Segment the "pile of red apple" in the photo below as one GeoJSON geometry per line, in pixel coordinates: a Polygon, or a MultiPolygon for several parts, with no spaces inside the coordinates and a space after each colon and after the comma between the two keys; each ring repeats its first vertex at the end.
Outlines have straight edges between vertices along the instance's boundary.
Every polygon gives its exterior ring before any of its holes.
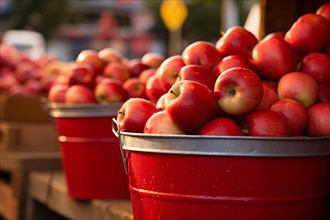
{"type": "Polygon", "coordinates": [[[187,46],[180,55],[176,55],[166,58],[157,69],[155,74],[148,81],[153,94],[152,99],[132,98],[124,102],[116,117],[121,131],[151,134],[183,134],[216,135],[284,137],[321,136],[330,136],[330,3],[326,3],[314,13],[305,14],[298,18],[287,32],[274,32],[259,41],[252,33],[241,27],[233,27],[227,30],[215,44],[203,41],[197,41],[187,46]]]}
{"type": "Polygon", "coordinates": [[[84,103],[85,104],[90,103],[95,104],[116,103],[123,102],[131,98],[154,99],[149,94],[146,83],[147,78],[155,73],[156,70],[165,59],[163,55],[153,52],[149,52],[140,58],[126,59],[118,50],[108,47],[98,51],[91,49],[87,49],[80,52],[74,61],[68,63],[65,69],[52,85],[48,95],[48,102],[53,103],[78,104],[84,103]]]}
{"type": "Polygon", "coordinates": [[[15,95],[31,96],[38,95],[46,96],[52,84],[60,73],[62,68],[64,67],[64,63],[55,57],[49,55],[45,55],[39,58],[34,58],[24,52],[20,51],[15,47],[4,43],[0,43],[0,91],[2,94],[15,95]]]}

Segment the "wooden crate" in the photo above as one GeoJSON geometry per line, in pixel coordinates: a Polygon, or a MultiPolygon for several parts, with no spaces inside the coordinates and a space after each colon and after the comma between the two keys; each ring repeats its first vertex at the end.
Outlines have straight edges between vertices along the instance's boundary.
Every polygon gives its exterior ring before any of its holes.
{"type": "Polygon", "coordinates": [[[0,196],[1,200],[0,205],[0,212],[4,219],[11,219],[13,220],[18,218],[18,203],[17,198],[14,197],[12,187],[10,187],[10,184],[4,181],[0,180],[0,196]]]}
{"type": "Polygon", "coordinates": [[[131,202],[129,199],[103,199],[81,200],[75,199],[68,196],[65,177],[63,172],[33,172],[30,176],[29,191],[27,216],[26,220],[45,219],[55,214],[62,216],[66,219],[80,219],[103,220],[107,219],[126,220],[132,220],[133,218],[131,202]],[[48,208],[48,213],[41,214],[40,207],[36,207],[36,203],[42,206],[48,208]]]}
{"type": "Polygon", "coordinates": [[[298,18],[300,16],[307,13],[315,13],[318,8],[322,5],[329,1],[327,0],[259,0],[260,6],[260,18],[259,35],[259,39],[261,39],[269,33],[281,31],[286,32],[298,18]]]}
{"type": "Polygon", "coordinates": [[[62,161],[60,152],[17,152],[0,150],[0,216],[7,220],[26,219],[26,202],[29,186],[29,181],[28,181],[30,172],[35,171],[55,171],[62,170],[62,161]]]}
{"type": "Polygon", "coordinates": [[[36,151],[40,152],[49,151],[59,151],[59,144],[57,140],[57,133],[55,125],[52,123],[40,123],[18,122],[0,122],[0,149],[3,149],[13,151],[36,151]]]}

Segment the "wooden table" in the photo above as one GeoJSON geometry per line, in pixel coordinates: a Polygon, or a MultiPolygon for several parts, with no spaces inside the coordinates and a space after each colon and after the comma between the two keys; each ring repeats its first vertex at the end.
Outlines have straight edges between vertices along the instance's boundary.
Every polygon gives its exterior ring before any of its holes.
{"type": "Polygon", "coordinates": [[[65,176],[62,172],[33,172],[30,177],[30,192],[28,201],[29,211],[26,220],[45,219],[68,219],[91,220],[109,220],[113,219],[118,220],[133,220],[131,204],[130,200],[126,199],[104,200],[99,199],[89,200],[80,200],[69,197],[67,193],[67,188],[65,176]]]}
{"type": "Polygon", "coordinates": [[[0,169],[1,173],[0,186],[0,215],[6,219],[14,220],[17,219],[25,219],[26,211],[26,201],[29,185],[29,174],[33,171],[47,171],[62,170],[62,161],[60,152],[19,152],[0,150],[0,169]],[[7,174],[8,178],[1,178],[7,174]]]}

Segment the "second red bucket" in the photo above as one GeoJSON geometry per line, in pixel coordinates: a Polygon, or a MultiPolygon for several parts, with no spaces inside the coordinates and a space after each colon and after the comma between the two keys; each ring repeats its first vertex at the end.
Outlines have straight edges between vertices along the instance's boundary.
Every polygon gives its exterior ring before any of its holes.
{"type": "Polygon", "coordinates": [[[111,119],[116,116],[121,104],[106,104],[108,105],[95,104],[75,105],[57,104],[49,106],[50,114],[54,119],[58,134],[58,138],[61,148],[63,168],[67,183],[69,196],[79,199],[116,198],[129,198],[128,179],[123,168],[118,139],[111,132],[111,119]]]}

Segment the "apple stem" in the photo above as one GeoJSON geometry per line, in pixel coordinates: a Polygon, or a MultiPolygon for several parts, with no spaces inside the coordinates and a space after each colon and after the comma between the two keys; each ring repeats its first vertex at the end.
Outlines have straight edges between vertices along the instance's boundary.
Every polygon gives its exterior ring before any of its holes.
{"type": "Polygon", "coordinates": [[[235,93],[235,90],[229,90],[228,93],[232,95],[235,95],[236,91],[235,93]]]}
{"type": "Polygon", "coordinates": [[[172,91],[174,90],[170,90],[170,93],[175,94],[173,95],[178,96],[172,91]]]}

